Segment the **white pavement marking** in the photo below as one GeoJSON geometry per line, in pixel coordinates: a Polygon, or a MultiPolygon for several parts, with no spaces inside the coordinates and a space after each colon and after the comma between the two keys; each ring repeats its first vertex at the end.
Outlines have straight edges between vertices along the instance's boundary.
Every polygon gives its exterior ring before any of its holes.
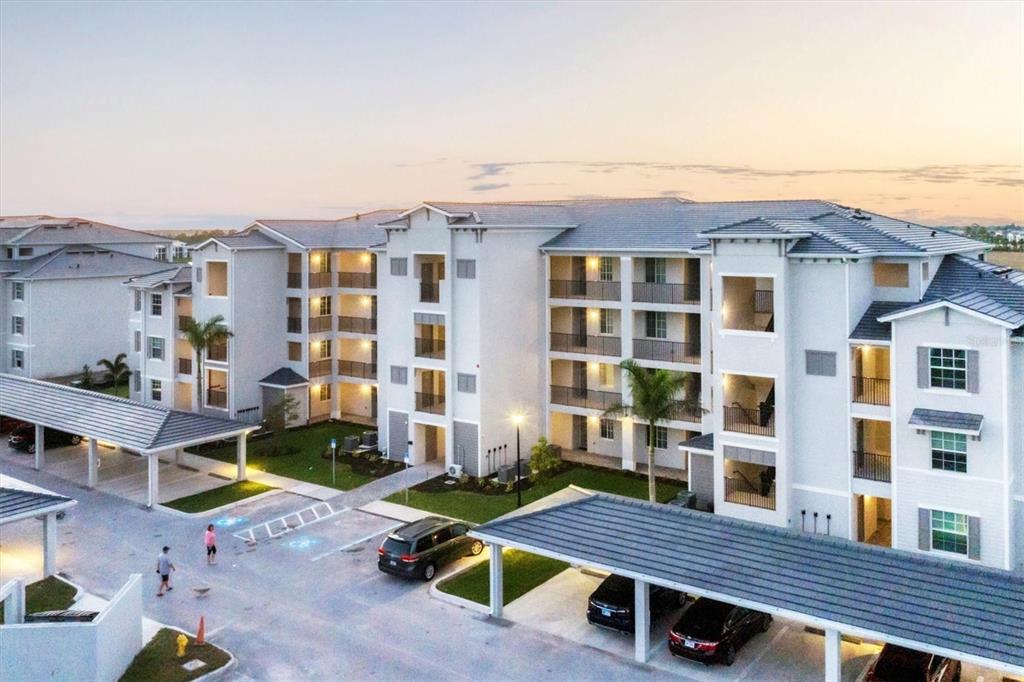
{"type": "Polygon", "coordinates": [[[293,531],[322,521],[350,511],[349,507],[334,509],[328,502],[319,502],[311,507],[287,514],[269,521],[258,524],[234,533],[233,536],[247,542],[254,543],[263,539],[272,539],[293,531]],[[315,518],[308,522],[301,514],[309,510],[315,518]],[[278,527],[272,529],[272,525],[278,527]],[[258,534],[265,537],[257,537],[258,534]]]}
{"type": "Polygon", "coordinates": [[[784,625],[772,638],[768,645],[762,648],[760,652],[735,679],[740,680],[746,679],[748,674],[751,670],[765,655],[768,651],[773,649],[774,644],[789,630],[789,625],[784,625]]]}
{"type": "Polygon", "coordinates": [[[314,562],[332,555],[346,550],[350,548],[370,540],[382,534],[390,532],[406,524],[398,523],[370,534],[362,538],[330,550],[311,559],[314,562]]]}

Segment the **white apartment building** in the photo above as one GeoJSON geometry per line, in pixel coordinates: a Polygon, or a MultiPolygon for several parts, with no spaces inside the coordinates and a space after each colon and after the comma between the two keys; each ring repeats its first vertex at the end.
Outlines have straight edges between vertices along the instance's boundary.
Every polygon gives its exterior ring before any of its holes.
{"type": "Polygon", "coordinates": [[[128,325],[124,312],[124,290],[121,284],[125,277],[148,274],[168,267],[166,262],[157,262],[156,258],[166,259],[172,240],[141,232],[76,218],[54,218],[50,216],[0,217],[0,347],[0,371],[36,378],[66,377],[80,372],[85,364],[94,365],[101,358],[110,358],[127,351],[128,325]]]}

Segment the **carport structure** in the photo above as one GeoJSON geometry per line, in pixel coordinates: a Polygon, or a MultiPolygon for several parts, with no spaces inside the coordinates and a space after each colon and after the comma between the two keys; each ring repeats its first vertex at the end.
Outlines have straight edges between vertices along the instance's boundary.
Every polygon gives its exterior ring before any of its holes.
{"type": "Polygon", "coordinates": [[[0,413],[35,425],[35,469],[41,469],[45,463],[44,427],[88,437],[88,488],[94,488],[97,483],[97,445],[99,441],[147,456],[147,507],[158,503],[159,479],[159,455],[172,455],[182,448],[207,442],[237,437],[237,481],[246,480],[246,436],[260,426],[217,417],[169,409],[160,405],[139,402],[92,391],[6,374],[0,374],[0,413]]]}
{"type": "Polygon", "coordinates": [[[707,513],[601,494],[529,514],[483,524],[469,534],[490,544],[490,609],[493,617],[502,616],[502,547],[512,548],[633,578],[635,582],[635,659],[646,663],[650,653],[649,586],[654,584],[743,606],[800,622],[825,631],[825,680],[839,682],[842,634],[891,643],[1024,675],[1024,576],[995,569],[728,518],[707,513]]]}
{"type": "Polygon", "coordinates": [[[46,491],[9,477],[0,477],[0,527],[10,523],[37,518],[43,520],[43,577],[52,576],[56,571],[57,545],[57,533],[56,526],[58,513],[64,512],[77,504],[75,500],[46,491]]]}

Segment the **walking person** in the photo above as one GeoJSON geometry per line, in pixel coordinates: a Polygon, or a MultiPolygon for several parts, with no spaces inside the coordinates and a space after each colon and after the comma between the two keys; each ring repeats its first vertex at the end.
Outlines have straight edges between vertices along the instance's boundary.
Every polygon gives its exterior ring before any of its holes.
{"type": "Polygon", "coordinates": [[[213,524],[209,524],[204,534],[204,541],[206,549],[207,565],[214,565],[217,551],[216,542],[216,532],[213,524]]]}
{"type": "Polygon", "coordinates": [[[165,591],[169,591],[173,589],[169,582],[171,572],[177,570],[170,560],[169,553],[170,547],[164,546],[161,553],[158,555],[157,564],[157,572],[160,576],[161,580],[157,595],[158,597],[162,597],[165,591]]]}

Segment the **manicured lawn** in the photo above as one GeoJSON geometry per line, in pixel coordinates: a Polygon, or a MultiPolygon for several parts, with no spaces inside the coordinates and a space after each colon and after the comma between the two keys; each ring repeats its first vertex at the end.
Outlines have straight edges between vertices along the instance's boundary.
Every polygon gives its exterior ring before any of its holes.
{"type": "MultiPolygon", "coordinates": [[[[550,579],[570,566],[567,563],[517,550],[511,549],[503,553],[503,602],[507,604],[550,579]]],[[[485,560],[464,572],[438,584],[438,589],[443,592],[464,598],[485,605],[489,603],[489,560],[485,560]]]]}
{"type": "Polygon", "coordinates": [[[194,513],[206,511],[275,489],[273,487],[251,481],[242,481],[223,486],[200,493],[180,498],[162,504],[183,512],[194,513]]]}
{"type": "Polygon", "coordinates": [[[106,394],[125,398],[129,397],[129,387],[127,383],[117,385],[116,393],[113,386],[109,386],[104,388],[96,389],[98,391],[106,394]]]}
{"type": "MultiPolygon", "coordinates": [[[[331,459],[321,457],[321,453],[328,448],[332,437],[336,438],[339,449],[346,435],[359,435],[369,428],[363,425],[340,423],[323,423],[277,433],[267,438],[249,441],[247,449],[247,466],[261,471],[348,491],[375,479],[372,475],[354,472],[351,466],[343,462],[339,452],[336,484],[332,484],[331,459]]],[[[219,448],[194,450],[198,455],[232,463],[236,462],[236,445],[232,443],[219,448]]]]}
{"type": "Polygon", "coordinates": [[[190,637],[184,657],[178,659],[176,639],[181,632],[163,627],[137,655],[120,679],[121,682],[180,682],[194,679],[226,665],[231,659],[228,653],[208,643],[202,646],[194,645],[194,638],[190,637]],[[180,665],[195,659],[203,661],[207,664],[191,672],[185,671],[180,665]]]}
{"type": "MultiPolygon", "coordinates": [[[[511,511],[516,508],[516,492],[497,495],[461,490],[441,492],[423,492],[413,488],[408,491],[408,505],[426,511],[478,523],[489,521],[511,511]]],[[[589,489],[642,499],[646,499],[648,494],[646,478],[632,473],[591,467],[576,466],[537,483],[521,493],[524,505],[558,491],[571,484],[589,489]]],[[[685,489],[684,484],[659,479],[657,488],[658,500],[664,502],[670,500],[681,490],[685,489]]],[[[405,490],[385,498],[390,502],[406,505],[405,490]]]]}
{"type": "MultiPolygon", "coordinates": [[[[55,576],[51,576],[39,581],[26,585],[26,613],[57,610],[64,610],[71,607],[77,589],[55,576]]],[[[0,623],[3,618],[3,606],[0,604],[0,623]]]]}

